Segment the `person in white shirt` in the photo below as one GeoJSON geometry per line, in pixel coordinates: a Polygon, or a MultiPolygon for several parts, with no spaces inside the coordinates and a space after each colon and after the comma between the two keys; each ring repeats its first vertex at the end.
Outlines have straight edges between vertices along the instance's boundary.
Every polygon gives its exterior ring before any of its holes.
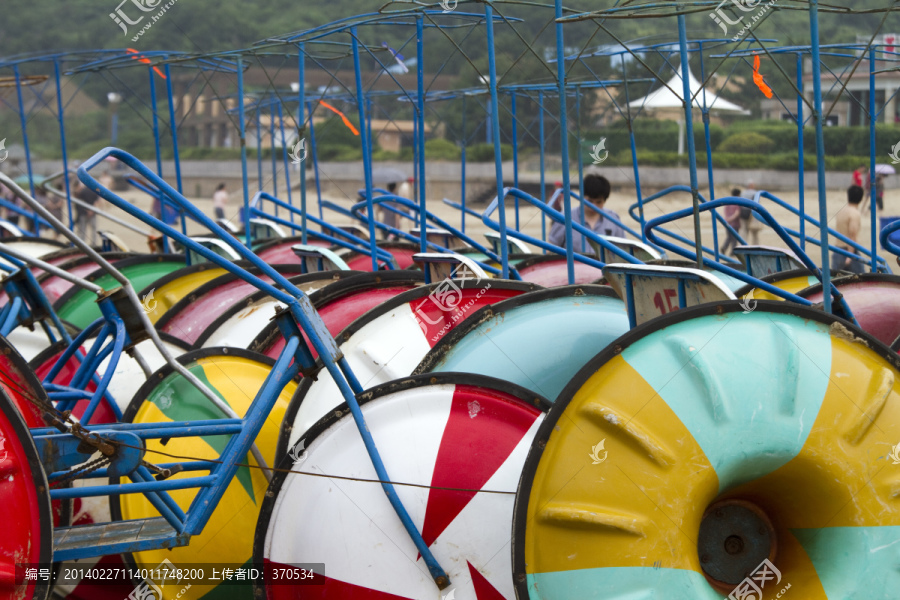
{"type": "Polygon", "coordinates": [[[226,189],[226,183],[220,183],[217,187],[212,199],[216,219],[225,219],[225,209],[228,203],[229,195],[226,189]]]}

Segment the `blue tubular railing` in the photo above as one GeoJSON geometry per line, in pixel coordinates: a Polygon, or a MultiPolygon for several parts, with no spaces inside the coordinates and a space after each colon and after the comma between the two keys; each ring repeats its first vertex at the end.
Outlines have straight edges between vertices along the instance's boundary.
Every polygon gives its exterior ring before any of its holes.
{"type": "MultiPolygon", "coordinates": [[[[734,205],[750,209],[759,215],[776,233],[821,283],[822,271],[809,257],[771,215],[756,202],[745,198],[731,197],[725,197],[714,200],[700,203],[699,212],[709,211],[723,206],[734,205]]],[[[752,285],[769,293],[793,302],[807,306],[814,305],[811,301],[781,289],[769,283],[760,280],[746,273],[721,264],[703,256],[703,264],[709,268],[723,273],[752,285]]],[[[678,246],[659,237],[654,229],[659,226],[694,214],[694,208],[687,208],[654,218],[646,223],[645,232],[649,240],[690,260],[697,261],[696,252],[678,246]]],[[[856,324],[856,321],[842,294],[832,285],[830,294],[840,305],[846,318],[856,324]]]]}
{"type": "MultiPolygon", "coordinates": [[[[502,263],[502,259],[494,252],[427,210],[423,216],[430,222],[447,231],[497,263],[502,263]]],[[[392,202],[411,209],[417,215],[416,222],[420,222],[417,216],[421,216],[421,207],[411,200],[394,195],[387,194],[372,199],[373,206],[388,202],[392,202]]],[[[417,238],[406,232],[377,221],[373,220],[376,227],[389,233],[417,244],[421,244],[421,239],[417,238]]],[[[356,218],[363,220],[363,216],[359,214],[362,209],[368,206],[368,202],[364,201],[351,206],[351,210],[356,218]]],[[[502,270],[480,261],[474,261],[486,271],[495,275],[502,275],[502,270]]],[[[454,251],[426,240],[426,245],[440,252],[453,253],[454,251]]],[[[521,280],[521,277],[515,269],[509,269],[510,279],[521,280]]]]}
{"type": "MultiPolygon", "coordinates": [[[[311,231],[307,231],[307,234],[346,249],[371,257],[369,242],[323,220],[311,215],[306,215],[306,220],[315,224],[332,234],[311,231]]],[[[259,191],[250,202],[250,215],[264,218],[285,226],[293,230],[302,231],[302,225],[293,222],[264,212],[257,207],[264,200],[272,203],[278,207],[286,209],[289,213],[302,216],[302,211],[286,202],[264,191],[259,191]]],[[[396,268],[396,262],[393,256],[386,250],[379,248],[376,253],[377,259],[390,269],[396,268]]]]}
{"type": "MultiPolygon", "coordinates": [[[[763,198],[771,201],[819,229],[820,221],[811,216],[803,214],[794,206],[766,191],[758,191],[752,200],[756,205],[760,205],[763,198]]],[[[871,259],[871,251],[829,227],[829,235],[843,242],[871,259]]],[[[690,188],[686,186],[673,186],[643,199],[643,205],[672,193],[679,192],[690,193],[690,188]]],[[[805,229],[801,232],[787,227],[783,227],[784,231],[794,238],[817,245],[821,245],[821,241],[806,234],[805,229]]],[[[722,215],[714,213],[716,218],[727,230],[739,240],[741,244],[747,244],[739,232],[729,225],[722,215]]],[[[659,227],[658,231],[683,243],[692,245],[693,241],[667,230],[659,227]]],[[[849,258],[860,258],[848,251],[833,245],[829,245],[830,251],[849,258]]],[[[890,270],[883,258],[876,256],[876,261],[879,266],[879,270],[890,270]]],[[[637,219],[634,211],[639,207],[636,202],[629,207],[629,215],[637,219]]],[[[719,258],[732,262],[740,262],[723,256],[719,258]]],[[[715,254],[711,249],[704,247],[704,252],[715,254]]],[[[708,202],[701,194],[700,199],[702,204],[708,202]]]]}
{"type": "MultiPolygon", "coordinates": [[[[601,213],[605,219],[617,225],[638,240],[643,242],[643,237],[641,233],[629,226],[605,209],[601,209],[591,202],[586,199],[583,203],[595,211],[601,213]]],[[[562,188],[558,188],[553,194],[546,204],[552,207],[563,192],[562,188]]],[[[570,196],[577,201],[582,202],[581,196],[576,191],[570,191],[570,196]]],[[[662,252],[663,248],[649,244],[649,245],[662,252]]]]}
{"type": "MultiPolygon", "coordinates": [[[[644,264],[644,263],[608,241],[593,231],[572,220],[572,229],[579,232],[588,239],[595,242],[608,251],[621,258],[626,262],[636,264],[644,264]]],[[[540,200],[514,188],[504,188],[503,201],[509,195],[531,203],[557,223],[565,224],[565,216],[540,200]]],[[[507,230],[506,235],[526,242],[543,249],[565,256],[567,252],[565,248],[551,244],[542,240],[514,230],[507,230]]],[[[483,223],[493,230],[501,233],[501,224],[495,222],[490,219],[491,214],[499,207],[500,199],[495,198],[487,208],[482,216],[483,223]]],[[[603,268],[606,263],[575,252],[573,260],[598,268],[603,268]]]]}
{"type": "Polygon", "coordinates": [[[443,203],[459,210],[463,213],[477,218],[480,220],[482,217],[482,215],[476,211],[463,205],[463,204],[452,201],[448,199],[444,198],[443,203]]]}
{"type": "Polygon", "coordinates": [[[894,255],[900,257],[900,245],[897,245],[894,241],[890,239],[891,234],[899,230],[900,230],[900,220],[893,222],[881,229],[879,238],[882,248],[894,255]]]}
{"type": "MultiPolygon", "coordinates": [[[[644,198],[640,203],[635,203],[630,206],[628,210],[630,216],[635,220],[640,222],[640,216],[635,214],[635,210],[640,209],[648,203],[673,193],[679,192],[692,193],[690,186],[676,185],[665,189],[657,193],[644,198]]],[[[695,246],[695,240],[693,240],[664,228],[660,228],[659,231],[673,239],[690,246],[695,246]]],[[[746,244],[745,240],[740,236],[739,232],[730,226],[721,214],[714,213],[714,217],[725,227],[727,231],[733,234],[742,244],[746,244]]],[[[734,264],[740,264],[740,261],[717,253],[715,249],[703,246],[703,251],[714,256],[718,255],[719,259],[734,264]]],[[[702,203],[707,201],[702,195],[698,193],[699,200],[702,203]]]]}
{"type": "MultiPolygon", "coordinates": [[[[26,211],[18,206],[14,203],[9,201],[4,198],[0,197],[0,207],[5,208],[8,212],[10,211],[29,220],[36,220],[39,226],[44,228],[53,229],[49,222],[38,216],[33,212],[26,211]]],[[[28,237],[36,237],[37,234],[23,229],[23,233],[28,237]]]]}
{"type": "MultiPolygon", "coordinates": [[[[20,312],[27,309],[23,297],[27,297],[31,301],[39,304],[42,311],[47,315],[60,336],[66,343],[71,344],[72,339],[38,283],[32,272],[23,261],[9,255],[0,253],[9,262],[14,266],[0,265],[0,270],[11,272],[21,269],[26,280],[24,287],[20,287],[22,283],[10,278],[6,278],[3,283],[11,304],[18,300],[19,310],[8,314],[18,316],[20,312]]],[[[10,318],[8,322],[4,320],[0,329],[0,335],[6,336],[21,323],[18,317],[14,320],[10,318]]],[[[43,327],[53,343],[54,337],[48,327],[43,327]]]]}
{"type": "MultiPolygon", "coordinates": [[[[833,229],[828,227],[829,235],[842,242],[861,253],[861,256],[868,257],[870,262],[873,258],[871,250],[866,248],[833,229]]],[[[754,198],[754,202],[758,203],[764,198],[772,201],[779,206],[788,210],[796,216],[801,216],[800,211],[789,203],[765,191],[758,191],[754,198]]],[[[788,228],[784,229],[794,237],[821,247],[821,240],[809,236],[788,228]]],[[[846,257],[859,259],[860,257],[842,248],[829,244],[829,250],[846,257]]],[[[874,259],[880,270],[891,271],[884,259],[875,255],[874,259]]],[[[819,220],[809,215],[802,215],[804,220],[810,223],[815,227],[821,229],[819,220]]]]}
{"type": "Polygon", "coordinates": [[[199,512],[192,512],[182,523],[180,532],[194,533],[202,530],[225,491],[228,483],[236,472],[239,459],[247,452],[283,387],[302,367],[312,368],[315,364],[300,335],[302,329],[337,385],[349,407],[386,496],[439,586],[445,588],[449,578],[432,553],[397,494],[375,444],[355,395],[363,390],[326,326],[306,295],[291,282],[218,225],[160,177],[131,155],[119,149],[108,147],[87,160],[78,170],[78,177],[86,185],[112,204],[176,240],[208,260],[287,305],[293,320],[289,325],[281,320],[278,327],[290,328],[284,349],[244,418],[244,428],[230,440],[221,455],[223,484],[201,488],[191,505],[199,512]],[[112,157],[124,163],[157,188],[183,210],[184,214],[210,230],[273,282],[267,282],[192,240],[186,235],[146,213],[102,186],[89,172],[108,157],[112,157]]]}

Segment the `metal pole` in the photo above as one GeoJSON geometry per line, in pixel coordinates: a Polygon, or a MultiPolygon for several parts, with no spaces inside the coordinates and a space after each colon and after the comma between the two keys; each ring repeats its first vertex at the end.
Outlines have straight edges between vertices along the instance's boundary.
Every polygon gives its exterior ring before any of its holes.
{"type": "MultiPolygon", "coordinates": [[[[277,104],[279,124],[282,146],[282,159],[285,170],[285,178],[286,192],[288,204],[292,207],[292,196],[290,174],[290,163],[288,159],[288,148],[286,142],[286,136],[284,124],[282,104],[280,100],[277,104]]],[[[289,211],[290,222],[294,223],[294,216],[293,211],[289,211]]],[[[277,217],[278,214],[278,207],[276,204],[275,213],[277,217]]]]}
{"type": "Polygon", "coordinates": [[[493,11],[490,4],[485,4],[485,15],[486,19],[490,90],[491,104],[491,126],[494,148],[495,170],[498,205],[499,210],[502,278],[509,280],[508,247],[506,225],[505,202],[503,191],[503,176],[499,118],[499,102],[497,88],[496,63],[494,40],[493,17],[493,11]]]}
{"type": "MultiPolygon", "coordinates": [[[[309,131],[310,153],[312,153],[314,178],[317,194],[318,210],[319,218],[324,219],[323,215],[322,196],[320,177],[318,166],[316,139],[314,128],[313,114],[313,110],[310,108],[309,131]]],[[[304,193],[301,209],[303,213],[302,221],[305,232],[306,226],[305,211],[305,195],[304,193]]]]}
{"type": "Polygon", "coordinates": [[[263,191],[262,155],[261,124],[261,109],[259,105],[259,100],[257,100],[255,110],[256,136],[257,145],[256,149],[258,173],[258,191],[263,191]]]}
{"type": "MultiPolygon", "coordinates": [[[[415,117],[413,120],[413,154],[414,176],[417,180],[418,176],[418,158],[419,154],[422,150],[418,147],[418,121],[415,117]]],[[[413,191],[414,191],[412,200],[418,203],[419,196],[417,186],[413,186],[413,191]]]]}
{"type": "Polygon", "coordinates": [[[170,69],[170,65],[166,63],[165,69],[170,125],[170,129],[173,147],[173,155],[176,178],[177,189],[179,193],[183,194],[182,182],[180,165],[178,139],[177,134],[177,125],[171,75],[170,69]]]}
{"type": "MultiPolygon", "coordinates": [[[[298,136],[305,132],[305,110],[306,106],[305,99],[305,45],[301,42],[298,46],[298,107],[297,126],[298,136]]],[[[301,233],[301,240],[303,244],[307,244],[307,201],[306,178],[306,160],[302,160],[299,166],[300,175],[301,233]]],[[[315,162],[315,149],[312,139],[312,117],[310,112],[310,143],[306,156],[312,155],[315,162]]],[[[321,210],[321,195],[319,195],[319,216],[322,217],[321,210]]],[[[316,186],[319,187],[318,179],[316,175],[316,186]]],[[[293,212],[291,218],[293,219],[293,212]]]]}
{"type": "MultiPolygon", "coordinates": [[[[584,178],[583,155],[581,121],[581,111],[580,88],[575,87],[576,119],[576,141],[577,139],[576,151],[578,170],[578,178],[579,196],[581,199],[579,211],[581,224],[586,224],[585,214],[584,193],[584,178]]],[[[581,236],[581,253],[586,252],[586,241],[585,236],[581,236]]]]}
{"type": "Polygon", "coordinates": [[[372,133],[373,106],[371,98],[367,96],[366,99],[366,108],[367,120],[366,125],[368,129],[368,136],[369,142],[374,148],[375,139],[372,133]]]}
{"type": "Polygon", "coordinates": [[[366,126],[366,108],[361,76],[361,68],[359,54],[359,46],[356,27],[351,27],[350,32],[352,39],[352,48],[355,74],[356,96],[360,126],[359,129],[360,133],[365,183],[372,267],[373,272],[378,271],[377,244],[375,233],[375,216],[373,200],[373,191],[371,157],[369,150],[368,130],[366,126]]]}
{"type": "Polygon", "coordinates": [[[876,258],[878,237],[877,233],[876,212],[877,208],[876,204],[877,192],[875,183],[876,171],[876,125],[877,117],[875,99],[875,87],[876,51],[874,46],[869,49],[869,64],[870,68],[869,81],[870,88],[869,93],[870,139],[870,188],[871,192],[870,207],[871,269],[873,273],[877,270],[876,258]]]}
{"type": "MultiPolygon", "coordinates": [[[[514,90],[511,94],[512,132],[513,166],[513,186],[517,189],[519,188],[518,155],[518,138],[516,94],[514,90]]],[[[515,223],[515,227],[517,231],[520,227],[519,197],[514,197],[515,223]]]]}
{"type": "Polygon", "coordinates": [[[645,220],[642,193],[641,187],[635,136],[630,108],[630,94],[627,79],[627,72],[625,64],[624,57],[621,58],[625,95],[625,100],[626,116],[629,134],[634,176],[639,214],[641,237],[643,243],[647,241],[646,234],[644,231],[645,220]]]}
{"type": "MultiPolygon", "coordinates": [[[[545,163],[545,132],[544,109],[544,101],[543,92],[539,90],[538,95],[539,117],[539,148],[541,199],[542,203],[546,205],[545,163]]],[[[541,224],[542,240],[546,242],[546,213],[541,210],[541,224]]],[[[543,249],[543,253],[546,254],[546,249],[543,249]]]]}
{"type": "Polygon", "coordinates": [[[800,217],[799,229],[800,235],[800,248],[805,251],[806,247],[806,238],[805,231],[806,227],[805,212],[805,159],[804,136],[804,120],[803,113],[804,109],[803,84],[803,65],[802,61],[803,55],[797,52],[796,70],[797,84],[799,92],[797,96],[798,150],[799,202],[798,201],[800,217]]]}
{"type": "Polygon", "coordinates": [[[29,188],[32,198],[35,194],[35,190],[30,153],[30,148],[27,133],[27,124],[21,86],[20,74],[18,65],[14,65],[14,70],[21,128],[23,137],[23,144],[25,153],[26,165],[29,181],[29,188]]]}
{"type": "Polygon", "coordinates": [[[462,98],[462,134],[461,157],[461,183],[460,188],[462,212],[461,215],[461,232],[465,234],[466,210],[466,152],[467,143],[466,126],[466,95],[464,94],[462,98]]]}
{"type": "MultiPolygon", "coordinates": [[[[270,106],[270,124],[269,131],[271,140],[271,152],[272,174],[272,191],[273,196],[278,196],[277,177],[277,163],[275,147],[276,140],[275,139],[275,111],[274,107],[270,106]]],[[[275,210],[277,216],[277,204],[275,210]]]]}
{"type": "MultiPolygon", "coordinates": [[[[23,144],[25,155],[26,166],[29,182],[29,188],[31,196],[35,197],[35,187],[33,179],[33,174],[27,130],[27,121],[22,93],[20,74],[18,65],[14,65],[14,71],[20,120],[20,125],[22,132],[23,144]]],[[[33,219],[35,235],[39,235],[39,227],[37,213],[33,212],[35,218],[33,219]]]]}
{"type": "Polygon", "coordinates": [[[244,91],[243,74],[243,59],[242,55],[238,55],[237,60],[237,85],[240,145],[241,149],[243,203],[244,208],[243,215],[243,222],[245,230],[245,243],[248,248],[252,247],[249,219],[250,218],[249,207],[249,200],[248,177],[245,120],[244,91]]]}
{"type": "Polygon", "coordinates": [[[420,244],[421,252],[427,252],[426,217],[426,205],[425,156],[425,138],[424,134],[425,122],[424,116],[425,106],[424,75],[424,32],[423,17],[421,14],[416,17],[417,85],[416,127],[418,138],[415,145],[419,147],[418,160],[418,177],[416,182],[418,189],[420,212],[419,210],[420,244]]]}
{"type": "MultiPolygon", "coordinates": [[[[163,170],[161,152],[161,140],[159,126],[157,99],[153,67],[148,67],[150,90],[150,104],[152,112],[152,126],[154,138],[156,165],[157,174],[162,178],[163,176],[163,170]]],[[[168,236],[162,235],[163,252],[168,253],[170,250],[168,236]]],[[[160,210],[159,218],[162,219],[163,201],[163,196],[160,190],[157,199],[160,210]]],[[[190,253],[185,253],[186,264],[190,265],[190,253]]]]}
{"type": "Polygon", "coordinates": [[[816,129],[817,173],[821,243],[823,298],[825,312],[832,312],[832,298],[828,233],[828,218],[825,167],[824,136],[822,118],[822,102],[820,48],[818,16],[818,0],[809,0],[809,12],[813,77],[814,100],[813,115],[816,129]]]}
{"type": "MultiPolygon", "coordinates": [[[[173,148],[173,160],[176,177],[176,187],[179,193],[183,195],[182,180],[181,175],[176,117],[170,65],[166,63],[165,70],[171,135],[173,148]]],[[[182,233],[187,235],[187,220],[184,212],[181,212],[181,223],[182,233]]],[[[160,205],[162,210],[163,206],[162,197],[161,197],[160,205]]]]}
{"type": "MultiPolygon", "coordinates": [[[[716,198],[714,186],[714,178],[711,143],[709,106],[707,106],[706,87],[702,87],[702,112],[704,128],[704,135],[706,148],[709,191],[709,196],[708,200],[711,201],[716,198]]],[[[720,258],[717,227],[717,213],[715,209],[711,209],[711,213],[713,240],[714,259],[718,262],[720,258]]],[[[698,48],[701,73],[700,80],[705,82],[705,67],[702,42],[700,42],[698,48]]]]}
{"type": "Polygon", "coordinates": [[[678,14],[679,43],[680,47],[685,118],[685,128],[688,147],[691,186],[695,235],[695,249],[698,268],[702,268],[703,262],[699,207],[699,194],[696,161],[696,150],[693,132],[692,111],[692,99],[690,87],[689,64],[688,58],[686,24],[684,14],[678,14]]]}
{"type": "Polygon", "coordinates": [[[561,133],[561,147],[560,151],[562,166],[563,200],[565,223],[565,238],[567,269],[569,283],[573,285],[575,281],[574,264],[574,255],[572,237],[572,224],[569,169],[569,157],[565,76],[565,64],[563,26],[559,19],[563,17],[562,6],[562,0],[555,0],[557,68],[558,95],[560,104],[559,113],[559,118],[561,133]]]}
{"type": "MultiPolygon", "coordinates": [[[[68,166],[67,147],[65,134],[64,117],[64,104],[62,98],[60,70],[59,60],[54,59],[54,69],[56,88],[58,120],[61,142],[61,148],[64,174],[63,178],[65,185],[66,198],[69,223],[69,228],[74,230],[74,222],[71,198],[71,192],[68,174],[68,166]]],[[[93,240],[88,240],[88,243],[93,243],[93,240]]]]}

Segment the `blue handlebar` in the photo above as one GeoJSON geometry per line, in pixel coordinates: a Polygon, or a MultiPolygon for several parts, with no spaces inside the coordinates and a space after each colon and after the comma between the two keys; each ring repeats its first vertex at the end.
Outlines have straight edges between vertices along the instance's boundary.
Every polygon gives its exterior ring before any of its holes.
{"type": "Polygon", "coordinates": [[[77,176],[85,185],[110,203],[168,236],[210,261],[232,273],[282,302],[295,305],[297,298],[305,298],[304,293],[286,278],[262,260],[207,216],[164,180],[128,152],[108,146],[83,163],[77,170],[77,176]],[[191,218],[214,233],[242,257],[284,289],[265,281],[194,241],[186,235],[153,216],[143,211],[100,184],[89,172],[108,157],[113,157],[132,169],[153,186],[185,215],[191,218]]]}
{"type": "MultiPolygon", "coordinates": [[[[608,241],[593,231],[573,221],[572,228],[617,256],[621,257],[627,262],[635,264],[644,264],[644,263],[608,241]]],[[[559,223],[565,223],[565,216],[540,200],[529,195],[515,188],[504,188],[503,201],[508,196],[512,196],[530,203],[559,223]]],[[[508,236],[513,237],[558,254],[565,254],[566,249],[513,230],[506,232],[508,236]]],[[[487,208],[482,216],[482,220],[487,226],[495,231],[500,232],[500,224],[489,219],[491,215],[499,206],[500,198],[495,198],[487,208]]],[[[575,252],[574,259],[587,265],[602,269],[607,264],[575,252]]]]}
{"type": "MultiPolygon", "coordinates": [[[[796,243],[786,231],[778,223],[771,214],[756,202],[745,198],[731,197],[725,197],[702,203],[699,208],[700,213],[724,206],[735,205],[749,209],[758,214],[761,219],[770,226],[821,283],[823,278],[822,271],[796,243]]],[[[726,274],[745,282],[776,296],[810,307],[813,302],[781,289],[741,271],[736,270],[702,256],[703,265],[726,274]]],[[[656,243],[686,258],[697,261],[696,254],[660,238],[654,230],[658,226],[692,215],[694,211],[693,207],[683,209],[652,219],[645,224],[645,234],[656,243]]],[[[836,287],[830,286],[830,293],[841,306],[847,319],[856,324],[856,320],[842,295],[836,287]]]]}
{"type": "MultiPolygon", "coordinates": [[[[426,209],[424,213],[427,219],[455,236],[498,263],[503,262],[495,253],[441,219],[426,209]]],[[[418,214],[422,212],[420,206],[409,199],[390,194],[386,194],[372,199],[373,206],[386,202],[393,202],[414,211],[418,214]]],[[[420,240],[406,232],[376,221],[376,225],[381,229],[418,244],[420,240]]],[[[365,200],[352,206],[351,211],[357,219],[363,220],[360,211],[369,205],[365,200]]],[[[480,261],[474,261],[488,272],[499,275],[502,271],[480,261]]],[[[432,242],[426,242],[427,245],[441,252],[453,252],[432,242]]],[[[522,280],[516,269],[509,269],[510,277],[515,280],[522,280]]]]}

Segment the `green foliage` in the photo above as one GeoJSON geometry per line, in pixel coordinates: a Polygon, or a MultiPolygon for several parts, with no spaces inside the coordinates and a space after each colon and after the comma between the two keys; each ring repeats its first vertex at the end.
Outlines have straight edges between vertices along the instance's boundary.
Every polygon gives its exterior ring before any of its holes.
{"type": "MultiPolygon", "coordinates": [[[[636,147],[651,149],[658,152],[664,152],[668,151],[677,152],[678,148],[679,128],[677,122],[657,119],[636,119],[633,125],[636,147]]],[[[598,142],[603,136],[607,138],[606,148],[612,153],[630,148],[630,135],[624,121],[612,125],[608,128],[586,132],[584,139],[587,148],[598,142]]],[[[710,124],[710,133],[711,145],[715,148],[725,136],[725,129],[717,124],[710,124]]],[[[694,131],[695,145],[698,149],[704,149],[706,146],[704,129],[702,123],[695,123],[694,131]]]]}
{"type": "Polygon", "coordinates": [[[435,138],[425,142],[425,158],[429,160],[459,160],[461,153],[461,149],[455,144],[448,140],[440,138],[435,138]]]}
{"type": "MultiPolygon", "coordinates": [[[[729,153],[716,151],[714,155],[714,168],[719,169],[755,169],[789,171],[797,171],[799,165],[797,153],[788,152],[764,154],[729,153]]],[[[687,155],[679,155],[675,152],[663,152],[648,150],[638,150],[638,164],[642,167],[686,167],[688,163],[687,155]]],[[[867,157],[847,155],[843,156],[826,156],[826,169],[830,171],[851,171],[861,164],[868,162],[867,157]]],[[[620,152],[609,157],[603,164],[609,166],[632,167],[631,152],[620,152]]],[[[816,160],[814,154],[806,154],[804,162],[806,170],[816,170],[816,160]]],[[[698,169],[707,169],[707,153],[698,153],[697,158],[698,169]]],[[[588,158],[585,164],[592,164],[588,158]]]]}
{"type": "MultiPolygon", "coordinates": [[[[467,147],[467,162],[494,162],[495,158],[494,149],[494,145],[489,143],[477,143],[467,147]]],[[[501,157],[504,161],[512,159],[512,145],[501,143],[500,147],[501,151],[501,157]]]]}
{"type": "Polygon", "coordinates": [[[718,147],[718,151],[724,153],[753,154],[764,154],[773,150],[775,144],[773,140],[761,134],[754,132],[741,132],[728,136],[718,147]]]}

